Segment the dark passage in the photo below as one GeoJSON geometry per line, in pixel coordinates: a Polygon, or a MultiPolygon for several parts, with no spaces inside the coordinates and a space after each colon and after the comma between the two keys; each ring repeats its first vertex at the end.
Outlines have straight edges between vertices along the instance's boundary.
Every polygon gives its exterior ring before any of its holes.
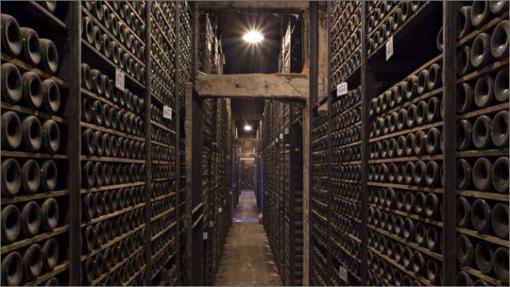
{"type": "Polygon", "coordinates": [[[256,203],[256,199],[253,191],[243,191],[240,197],[240,201],[234,213],[234,222],[232,228],[230,229],[224,251],[215,281],[215,285],[225,285],[248,286],[261,285],[265,286],[272,285],[281,285],[281,280],[276,269],[263,227],[259,224],[257,219],[258,213],[256,203]]]}

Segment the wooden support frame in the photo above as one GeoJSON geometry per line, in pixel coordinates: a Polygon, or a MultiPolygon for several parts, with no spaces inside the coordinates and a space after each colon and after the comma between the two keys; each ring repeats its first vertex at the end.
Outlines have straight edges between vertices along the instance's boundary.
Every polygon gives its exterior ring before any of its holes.
{"type": "Polygon", "coordinates": [[[194,87],[198,95],[203,98],[222,97],[247,99],[262,98],[267,98],[294,101],[306,101],[308,84],[308,77],[303,74],[243,74],[221,75],[213,75],[200,72],[196,74],[194,87]]]}
{"type": "MultiPolygon", "coordinates": [[[[374,79],[368,66],[368,57],[367,53],[368,49],[368,38],[363,36],[362,38],[361,51],[361,101],[362,105],[361,112],[361,219],[362,225],[360,234],[361,240],[360,254],[361,264],[361,285],[367,285],[368,277],[368,230],[367,226],[368,222],[368,174],[369,130],[370,126],[369,123],[370,119],[369,114],[369,104],[370,100],[375,94],[373,83],[374,83],[374,79]]],[[[361,16],[362,14],[362,35],[368,35],[368,23],[366,15],[368,15],[368,6],[367,2],[363,2],[361,16]]]]}
{"type": "Polygon", "coordinates": [[[197,7],[202,10],[217,11],[224,10],[222,11],[233,9],[246,9],[269,10],[276,10],[280,11],[283,10],[286,12],[297,12],[302,11],[308,8],[308,1],[253,1],[255,2],[247,1],[215,1],[211,2],[207,1],[202,2],[197,2],[197,7]]]}
{"type": "MultiPolygon", "coordinates": [[[[80,264],[82,239],[81,228],[81,196],[80,192],[81,186],[81,163],[80,159],[81,153],[81,130],[80,126],[81,114],[81,100],[76,97],[70,97],[71,107],[68,116],[70,134],[69,135],[70,142],[68,154],[69,158],[70,200],[69,200],[70,210],[70,216],[69,220],[70,224],[70,242],[69,259],[70,265],[69,284],[77,286],[81,284],[81,262],[80,264]]],[[[69,34],[70,39],[68,40],[71,48],[68,64],[69,74],[68,72],[70,86],[69,89],[69,95],[80,95],[81,77],[80,65],[81,61],[81,11],[79,2],[70,2],[69,7],[70,21],[66,24],[73,28],[69,34]]]]}
{"type": "MultiPolygon", "coordinates": [[[[151,207],[152,184],[152,152],[151,133],[152,129],[151,120],[152,105],[151,88],[151,65],[152,61],[151,56],[151,49],[149,48],[145,50],[146,64],[146,70],[145,78],[146,82],[145,99],[145,117],[144,121],[145,129],[145,151],[146,155],[145,174],[146,179],[145,186],[145,202],[146,206],[145,211],[146,226],[145,231],[145,240],[146,244],[145,249],[145,255],[147,264],[151,263],[152,253],[152,248],[151,237],[152,233],[151,218],[151,207]]],[[[146,32],[145,39],[147,47],[151,47],[151,37],[152,21],[151,13],[146,13],[145,22],[146,20],[146,32]]],[[[146,272],[144,274],[146,284],[151,284],[152,272],[147,272],[152,268],[146,268],[146,272]]],[[[147,2],[147,11],[152,11],[152,2],[147,2]]]]}
{"type": "Polygon", "coordinates": [[[455,1],[447,1],[443,3],[443,41],[444,45],[443,49],[443,72],[444,80],[443,101],[445,109],[444,126],[443,132],[444,136],[444,178],[443,211],[444,216],[442,238],[444,238],[442,271],[443,277],[443,284],[452,286],[456,285],[457,260],[456,255],[456,147],[456,137],[447,135],[456,135],[456,129],[456,61],[457,39],[457,25],[448,25],[448,23],[456,23],[456,17],[461,5],[455,1]]]}

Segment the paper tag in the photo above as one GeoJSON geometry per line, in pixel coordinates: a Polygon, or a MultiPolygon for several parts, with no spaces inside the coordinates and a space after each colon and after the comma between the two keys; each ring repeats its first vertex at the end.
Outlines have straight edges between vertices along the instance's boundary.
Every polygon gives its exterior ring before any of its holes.
{"type": "Polygon", "coordinates": [[[289,128],[285,128],[284,133],[284,134],[288,135],[289,133],[289,128]]]}
{"type": "Polygon", "coordinates": [[[339,266],[339,275],[340,279],[346,282],[347,282],[348,278],[347,269],[343,266],[339,266]]]}
{"type": "Polygon", "coordinates": [[[393,36],[391,36],[386,43],[386,61],[388,61],[391,56],[392,56],[394,51],[393,42],[393,36]]]}
{"type": "Polygon", "coordinates": [[[337,97],[344,95],[348,93],[348,86],[347,82],[343,82],[337,85],[337,97]]]}
{"type": "Polygon", "coordinates": [[[214,221],[210,221],[209,223],[209,227],[212,227],[210,228],[214,227],[214,221]]]}
{"type": "Polygon", "coordinates": [[[283,136],[285,136],[281,133],[280,132],[279,137],[282,141],[283,140],[283,136]]]}
{"type": "Polygon", "coordinates": [[[116,67],[115,76],[115,84],[116,88],[120,89],[120,90],[124,91],[125,81],[125,74],[121,69],[117,68],[116,67]]]}
{"type": "Polygon", "coordinates": [[[172,108],[168,106],[164,105],[166,106],[163,106],[163,118],[169,119],[172,120],[172,108]]]}
{"type": "Polygon", "coordinates": [[[219,207],[218,210],[219,213],[223,212],[222,211],[222,207],[219,207]]]}
{"type": "Polygon", "coordinates": [[[208,232],[203,232],[203,240],[207,240],[208,238],[208,232]]]}

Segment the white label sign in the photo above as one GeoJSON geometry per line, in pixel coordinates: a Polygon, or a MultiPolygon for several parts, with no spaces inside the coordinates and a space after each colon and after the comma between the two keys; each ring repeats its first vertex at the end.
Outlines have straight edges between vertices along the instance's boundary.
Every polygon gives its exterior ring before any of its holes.
{"type": "Polygon", "coordinates": [[[204,232],[203,235],[203,240],[207,240],[208,238],[208,232],[204,232]]]}
{"type": "Polygon", "coordinates": [[[209,222],[209,227],[212,227],[210,228],[214,227],[214,222],[212,221],[209,222]]]}
{"type": "Polygon", "coordinates": [[[280,132],[279,137],[282,141],[283,140],[283,136],[285,136],[281,133],[280,132]]]}
{"type": "Polygon", "coordinates": [[[168,106],[164,105],[166,106],[163,106],[163,118],[169,119],[172,120],[172,108],[168,106]]]}
{"type": "Polygon", "coordinates": [[[348,86],[347,82],[343,82],[337,85],[337,97],[340,96],[344,95],[348,93],[348,86]]]}
{"type": "Polygon", "coordinates": [[[388,61],[393,54],[394,53],[393,40],[393,36],[391,36],[386,43],[386,61],[388,61]]]}
{"type": "Polygon", "coordinates": [[[116,88],[120,89],[120,90],[124,91],[125,79],[125,73],[121,70],[118,68],[116,68],[115,77],[115,84],[116,88]]]}
{"type": "Polygon", "coordinates": [[[218,210],[219,213],[223,212],[222,211],[222,207],[219,207],[218,210]]]}
{"type": "Polygon", "coordinates": [[[284,132],[287,136],[289,133],[289,128],[285,128],[284,132]]]}
{"type": "Polygon", "coordinates": [[[348,282],[347,279],[348,281],[347,269],[343,266],[339,266],[339,275],[340,279],[346,282],[348,282]]]}

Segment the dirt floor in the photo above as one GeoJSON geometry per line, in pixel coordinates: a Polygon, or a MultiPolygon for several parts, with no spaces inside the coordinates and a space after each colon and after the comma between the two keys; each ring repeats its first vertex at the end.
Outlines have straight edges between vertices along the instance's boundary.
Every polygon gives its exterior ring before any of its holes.
{"type": "Polygon", "coordinates": [[[277,271],[276,266],[272,259],[272,255],[263,226],[259,224],[257,219],[258,213],[255,196],[252,191],[243,191],[240,197],[240,200],[234,214],[234,222],[232,227],[229,232],[223,255],[220,261],[219,269],[215,279],[215,285],[244,286],[273,286],[282,285],[280,277],[277,271]]]}

